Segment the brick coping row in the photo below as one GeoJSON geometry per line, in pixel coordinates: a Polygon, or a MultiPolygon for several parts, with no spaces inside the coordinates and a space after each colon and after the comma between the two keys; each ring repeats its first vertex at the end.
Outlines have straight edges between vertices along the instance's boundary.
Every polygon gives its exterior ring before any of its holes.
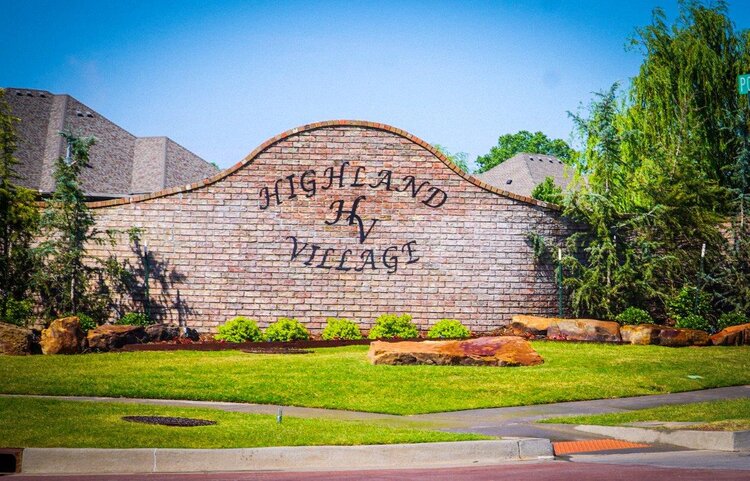
{"type": "Polygon", "coordinates": [[[267,140],[256,148],[241,161],[209,178],[191,184],[161,190],[152,193],[111,200],[91,202],[87,203],[89,208],[95,209],[141,202],[187,192],[211,185],[220,181],[253,162],[261,153],[273,145],[295,134],[330,127],[357,127],[374,129],[389,132],[405,138],[426,149],[440,160],[456,174],[465,180],[482,189],[497,195],[510,198],[533,205],[553,210],[561,210],[560,206],[503,190],[488,184],[463,171],[430,144],[419,138],[403,130],[385,124],[358,120],[332,120],[308,124],[288,130],[267,140]]]}

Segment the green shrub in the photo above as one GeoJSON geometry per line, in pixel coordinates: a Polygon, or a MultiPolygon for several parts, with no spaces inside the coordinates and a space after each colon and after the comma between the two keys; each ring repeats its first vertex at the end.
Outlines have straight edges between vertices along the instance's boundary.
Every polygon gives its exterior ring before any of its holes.
{"type": "Polygon", "coordinates": [[[685,285],[676,296],[668,300],[666,304],[668,316],[678,323],[683,318],[692,315],[696,315],[700,317],[706,318],[710,312],[711,306],[711,295],[700,290],[693,286],[685,285]]]}
{"type": "Polygon", "coordinates": [[[281,317],[274,323],[268,326],[265,331],[264,336],[267,341],[280,341],[282,342],[300,340],[309,340],[309,334],[307,330],[298,320],[291,318],[287,318],[281,317]]]}
{"type": "Polygon", "coordinates": [[[96,328],[98,324],[92,317],[84,313],[76,313],[75,315],[79,320],[80,328],[85,332],[96,328]]]}
{"type": "Polygon", "coordinates": [[[33,307],[33,303],[28,300],[22,300],[20,301],[10,297],[7,302],[7,309],[5,318],[1,321],[20,326],[26,326],[32,315],[33,307]]]}
{"type": "Polygon", "coordinates": [[[614,319],[622,325],[654,324],[653,318],[649,314],[649,313],[642,309],[634,307],[628,307],[614,319]]]}
{"type": "Polygon", "coordinates": [[[362,339],[363,337],[359,328],[353,321],[343,318],[327,318],[327,324],[320,337],[324,340],[355,340],[362,339]]]}
{"type": "Polygon", "coordinates": [[[154,324],[154,321],[147,316],[143,313],[135,312],[129,312],[122,316],[116,323],[120,325],[126,325],[141,326],[145,327],[154,324]]]}
{"type": "Polygon", "coordinates": [[[262,334],[255,320],[242,316],[238,316],[227,321],[222,325],[217,328],[217,335],[215,335],[215,339],[224,341],[237,343],[251,341],[259,341],[263,340],[262,334]]]}
{"type": "Polygon", "coordinates": [[[430,328],[427,334],[427,338],[435,339],[438,338],[469,338],[471,334],[470,330],[459,321],[454,319],[442,319],[430,328]]]}
{"type": "Polygon", "coordinates": [[[418,337],[418,331],[416,325],[411,321],[412,317],[408,314],[404,314],[400,316],[393,314],[383,314],[377,318],[375,325],[371,330],[368,336],[369,339],[388,338],[397,338],[408,339],[418,337]]]}
{"type": "Polygon", "coordinates": [[[726,329],[727,327],[750,323],[750,319],[742,313],[738,312],[733,312],[729,313],[725,313],[720,316],[717,322],[717,329],[720,330],[726,329]]]}
{"type": "Polygon", "coordinates": [[[702,330],[707,332],[711,332],[711,326],[708,320],[702,316],[695,314],[689,314],[689,315],[682,317],[676,322],[675,326],[679,328],[683,328],[694,329],[702,330]]]}

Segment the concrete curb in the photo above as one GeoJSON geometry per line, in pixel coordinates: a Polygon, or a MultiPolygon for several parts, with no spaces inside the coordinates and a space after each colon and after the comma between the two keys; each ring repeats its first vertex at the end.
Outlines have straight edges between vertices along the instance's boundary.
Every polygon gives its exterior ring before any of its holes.
{"type": "Polygon", "coordinates": [[[29,474],[53,474],[175,473],[225,471],[351,469],[430,467],[494,464],[510,461],[553,459],[553,450],[550,440],[538,438],[514,438],[499,440],[387,445],[281,447],[234,449],[98,449],[30,448],[24,450],[21,472],[29,474]]]}
{"type": "Polygon", "coordinates": [[[580,425],[575,427],[576,430],[602,435],[632,442],[667,444],[702,450],[735,451],[750,451],[750,431],[740,431],[736,432],[720,431],[674,430],[659,430],[635,427],[611,426],[580,425]]]}

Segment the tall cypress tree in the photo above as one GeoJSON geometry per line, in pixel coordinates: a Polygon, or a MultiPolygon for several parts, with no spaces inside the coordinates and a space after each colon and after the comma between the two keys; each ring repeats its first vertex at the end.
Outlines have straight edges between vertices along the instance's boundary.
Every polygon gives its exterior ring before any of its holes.
{"type": "Polygon", "coordinates": [[[87,253],[87,243],[95,240],[97,234],[94,229],[95,221],[93,215],[85,203],[85,195],[79,184],[79,177],[82,169],[88,165],[88,154],[90,146],[96,141],[93,137],[80,137],[67,132],[60,132],[67,143],[67,155],[56,160],[54,173],[55,189],[42,216],[42,225],[47,239],[40,246],[45,264],[39,284],[48,314],[53,316],[90,309],[89,288],[91,266],[86,263],[87,253]]]}

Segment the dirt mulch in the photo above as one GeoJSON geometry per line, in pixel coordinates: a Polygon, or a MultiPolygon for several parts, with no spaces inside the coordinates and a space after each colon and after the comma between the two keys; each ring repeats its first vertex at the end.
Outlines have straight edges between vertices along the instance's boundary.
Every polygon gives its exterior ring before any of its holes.
{"type": "Polygon", "coordinates": [[[122,347],[120,351],[165,351],[184,350],[207,351],[236,350],[242,350],[248,352],[279,353],[284,350],[300,350],[329,347],[335,347],[355,345],[368,345],[373,341],[366,339],[361,340],[317,340],[282,342],[252,342],[236,343],[216,341],[184,342],[178,343],[162,342],[142,344],[130,344],[122,347]]]}
{"type": "Polygon", "coordinates": [[[130,422],[134,422],[146,424],[152,424],[177,427],[189,427],[215,425],[218,422],[209,420],[189,418],[179,417],[157,416],[124,416],[120,419],[130,422]]]}

